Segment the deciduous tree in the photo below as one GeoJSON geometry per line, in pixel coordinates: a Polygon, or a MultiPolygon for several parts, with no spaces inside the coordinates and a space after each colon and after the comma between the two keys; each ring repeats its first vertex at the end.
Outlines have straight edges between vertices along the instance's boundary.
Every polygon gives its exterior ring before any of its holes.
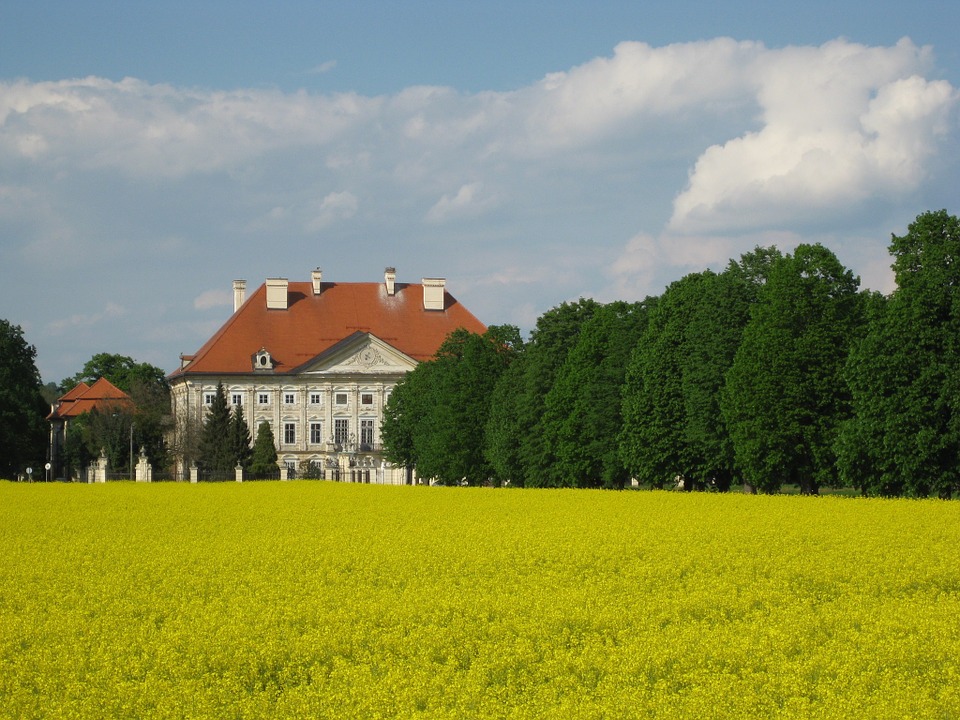
{"type": "Polygon", "coordinates": [[[850,415],[849,393],[840,373],[852,340],[860,329],[862,302],[857,290],[860,280],[840,264],[835,255],[821,245],[799,245],[793,253],[772,264],[767,282],[763,285],[726,380],[720,404],[733,444],[737,465],[747,482],[767,492],[775,492],[784,484],[798,484],[804,493],[817,493],[820,486],[837,483],[834,445],[839,425],[850,415]]]}
{"type": "Polygon", "coordinates": [[[0,318],[0,478],[11,478],[24,471],[27,466],[33,466],[38,477],[42,478],[46,452],[47,427],[44,419],[49,409],[42,396],[42,382],[35,363],[36,353],[35,347],[26,342],[21,327],[0,318]]]}
{"type": "Polygon", "coordinates": [[[846,424],[838,445],[841,471],[847,483],[862,488],[866,493],[949,496],[960,490],[960,220],[943,210],[919,215],[903,237],[893,236],[890,246],[897,286],[887,302],[874,300],[867,334],[853,349],[845,373],[853,396],[854,418],[846,424]]]}

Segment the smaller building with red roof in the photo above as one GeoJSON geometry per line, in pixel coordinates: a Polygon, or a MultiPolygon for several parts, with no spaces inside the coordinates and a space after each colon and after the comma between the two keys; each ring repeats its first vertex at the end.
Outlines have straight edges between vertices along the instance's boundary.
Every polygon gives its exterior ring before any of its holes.
{"type": "Polygon", "coordinates": [[[312,271],[310,281],[291,282],[284,278],[269,278],[247,299],[245,280],[234,281],[234,313],[195,354],[182,356],[180,368],[169,376],[176,428],[181,437],[174,440],[174,447],[189,446],[182,436],[198,430],[221,382],[231,406],[242,406],[254,438],[260,423],[270,423],[281,463],[300,476],[368,482],[400,483],[409,480],[409,473],[384,462],[379,433],[385,404],[397,382],[420,362],[432,358],[448,335],[459,328],[482,334],[487,328],[448,292],[444,278],[425,278],[419,283],[397,283],[395,268],[386,268],[383,282],[325,282],[319,269],[312,271]]]}
{"type": "Polygon", "coordinates": [[[50,460],[54,477],[60,477],[62,473],[62,456],[66,435],[70,422],[94,410],[103,413],[132,413],[136,408],[131,398],[105,378],[101,377],[91,385],[81,382],[58,399],[47,418],[51,425],[50,438],[50,460]]]}

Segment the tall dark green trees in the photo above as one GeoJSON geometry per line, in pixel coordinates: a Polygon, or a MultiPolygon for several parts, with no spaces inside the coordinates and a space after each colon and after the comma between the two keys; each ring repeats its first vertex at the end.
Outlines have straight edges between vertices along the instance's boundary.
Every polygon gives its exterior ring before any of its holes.
{"type": "Polygon", "coordinates": [[[616,302],[597,307],[583,324],[576,341],[557,373],[555,380],[545,399],[546,412],[542,423],[547,445],[556,459],[552,471],[544,471],[544,475],[561,486],[622,488],[629,479],[629,474],[618,452],[617,435],[622,424],[621,396],[628,359],[646,325],[649,303],[616,302]]]}
{"type": "Polygon", "coordinates": [[[890,246],[898,288],[890,297],[858,291],[859,281],[825,246],[802,244],[786,257],[774,248],[757,248],[719,273],[708,271],[689,275],[669,286],[661,297],[635,304],[564,303],[541,316],[528,344],[515,343],[516,353],[500,369],[482,413],[460,412],[476,402],[460,386],[492,388],[466,379],[466,337],[453,342],[446,357],[419,366],[395,395],[384,435],[396,459],[444,480],[444,466],[459,468],[446,482],[469,476],[462,457],[475,455],[480,436],[487,476],[527,487],[621,487],[629,479],[660,488],[680,477],[686,487],[725,490],[737,483],[768,493],[790,484],[811,495],[824,487],[852,486],[866,493],[950,496],[960,490],[960,221],[943,211],[920,215],[903,237],[894,237],[890,246]],[[481,427],[463,419],[486,417],[481,427]]]}
{"type": "Polygon", "coordinates": [[[495,471],[483,454],[484,428],[488,419],[492,394],[498,379],[511,362],[521,343],[519,331],[511,326],[494,326],[482,336],[460,330],[451,333],[432,360],[420,364],[397,385],[388,401],[381,430],[389,459],[397,463],[415,467],[421,476],[445,484],[482,484],[495,479],[495,471]]]}
{"type": "Polygon", "coordinates": [[[245,469],[249,469],[253,454],[248,426],[241,405],[237,405],[231,413],[222,383],[218,383],[215,395],[205,418],[200,440],[200,464],[212,477],[223,479],[231,476],[238,464],[245,469]]]}
{"type": "Polygon", "coordinates": [[[0,478],[11,478],[24,471],[27,466],[32,466],[38,478],[42,478],[46,452],[47,427],[44,419],[49,409],[44,400],[41,392],[42,384],[39,372],[35,363],[36,349],[25,341],[22,328],[0,318],[0,478]]]}
{"type": "Polygon", "coordinates": [[[860,325],[859,279],[841,265],[832,252],[819,245],[799,245],[794,253],[774,263],[760,292],[728,375],[721,405],[738,466],[746,482],[767,492],[777,491],[784,483],[797,484],[804,493],[816,493],[820,485],[836,483],[834,446],[839,425],[850,414],[849,396],[841,374],[848,348],[860,325]]]}
{"type": "Polygon", "coordinates": [[[846,481],[870,494],[949,495],[960,490],[960,221],[943,210],[919,215],[903,237],[893,236],[890,246],[897,288],[888,301],[874,300],[866,336],[853,349],[845,373],[852,391],[855,417],[845,425],[839,444],[841,470],[846,481]]]}

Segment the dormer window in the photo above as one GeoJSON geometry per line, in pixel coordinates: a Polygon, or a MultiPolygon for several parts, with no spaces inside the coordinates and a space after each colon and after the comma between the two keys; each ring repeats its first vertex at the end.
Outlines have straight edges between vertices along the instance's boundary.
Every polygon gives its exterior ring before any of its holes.
{"type": "Polygon", "coordinates": [[[265,348],[261,348],[253,357],[253,367],[254,371],[258,371],[273,370],[273,361],[271,355],[265,348]]]}

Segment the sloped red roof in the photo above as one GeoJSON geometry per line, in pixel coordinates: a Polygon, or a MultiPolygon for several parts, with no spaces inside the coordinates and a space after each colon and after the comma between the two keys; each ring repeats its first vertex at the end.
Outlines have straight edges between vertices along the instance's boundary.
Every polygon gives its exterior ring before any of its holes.
{"type": "Polygon", "coordinates": [[[128,395],[104,378],[100,378],[91,387],[82,381],[59,399],[56,408],[48,415],[49,420],[73,418],[97,408],[102,409],[109,407],[121,407],[125,409],[133,409],[133,402],[128,395]]]}
{"type": "Polygon", "coordinates": [[[388,295],[384,283],[322,283],[320,295],[314,295],[312,282],[289,282],[288,287],[288,309],[268,309],[266,305],[266,284],[261,285],[212,337],[191,357],[186,367],[171,374],[171,378],[194,373],[219,374],[244,374],[252,372],[252,357],[264,347],[270,354],[276,374],[290,373],[348,337],[360,332],[370,333],[417,361],[431,359],[448,334],[459,328],[478,333],[486,332],[486,327],[451,295],[445,292],[445,310],[424,310],[422,285],[397,283],[394,296],[388,295]]]}

